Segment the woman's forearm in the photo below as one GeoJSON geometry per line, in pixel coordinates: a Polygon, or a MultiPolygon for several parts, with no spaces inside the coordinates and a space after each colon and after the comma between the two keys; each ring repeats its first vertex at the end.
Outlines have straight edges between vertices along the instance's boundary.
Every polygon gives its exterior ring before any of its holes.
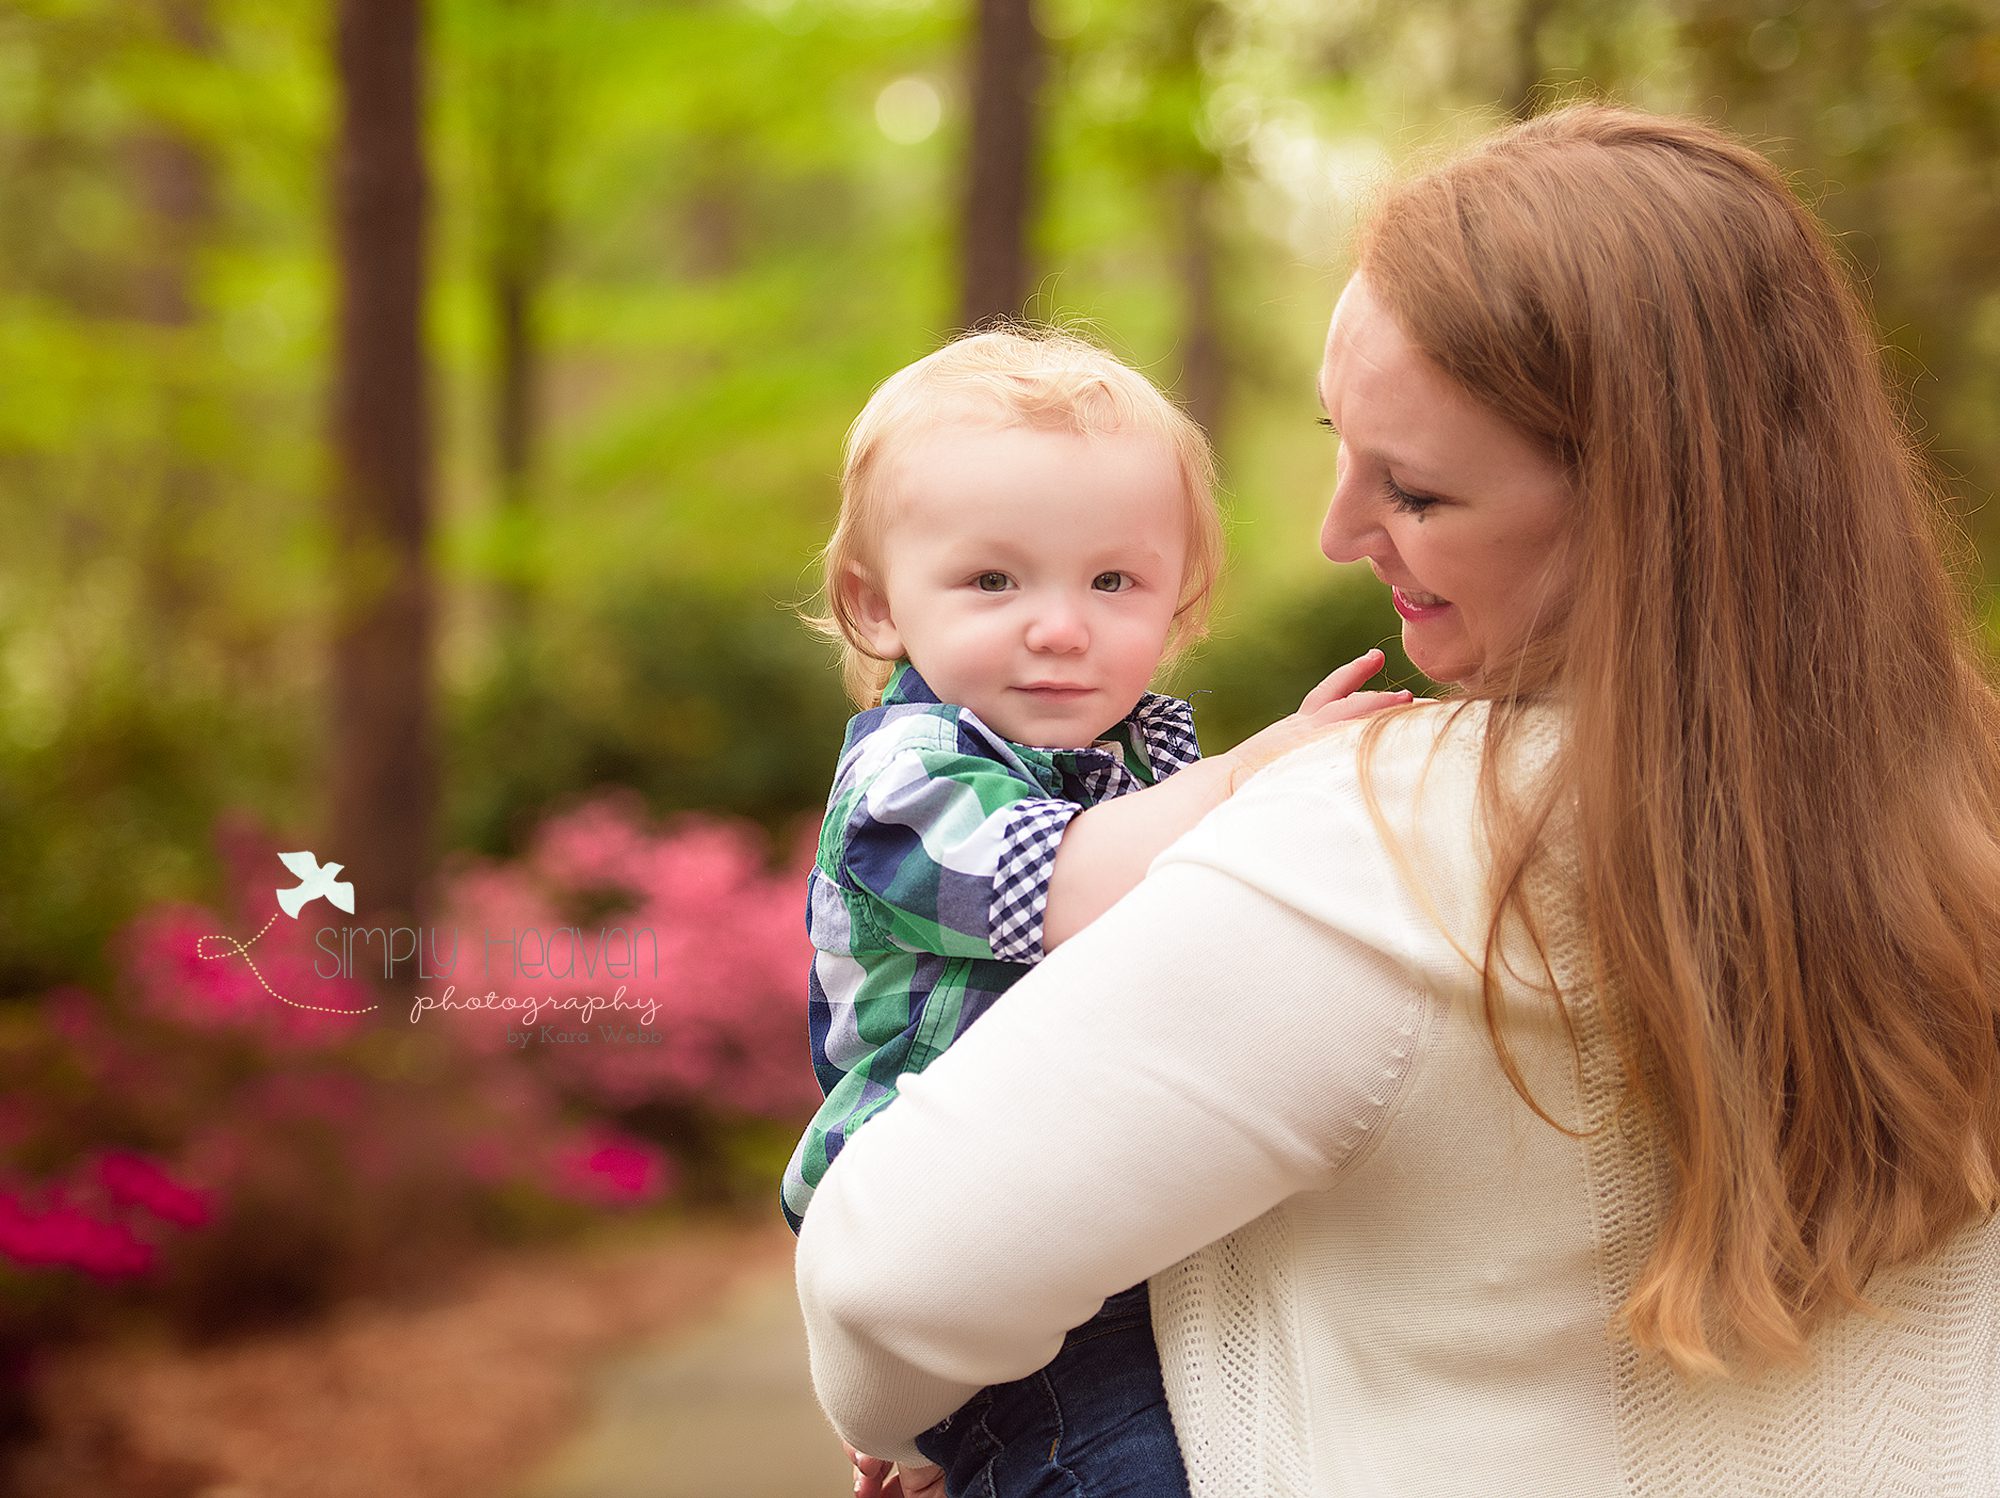
{"type": "Polygon", "coordinates": [[[1138,884],[1155,858],[1225,799],[1229,792],[1229,762],[1225,757],[1196,762],[1157,784],[1086,809],[1071,820],[1059,844],[1051,875],[1043,925],[1043,950],[1053,950],[1095,920],[1138,884]]]}
{"type": "Polygon", "coordinates": [[[1222,755],[1197,762],[1153,786],[1090,807],[1072,819],[1059,844],[1050,879],[1043,924],[1043,952],[1052,951],[1103,914],[1140,883],[1154,859],[1261,769],[1345,724],[1387,707],[1407,705],[1413,698],[1407,689],[1385,692],[1356,690],[1383,663],[1380,650],[1372,650],[1334,671],[1306,697],[1299,712],[1280,719],[1222,755]]]}

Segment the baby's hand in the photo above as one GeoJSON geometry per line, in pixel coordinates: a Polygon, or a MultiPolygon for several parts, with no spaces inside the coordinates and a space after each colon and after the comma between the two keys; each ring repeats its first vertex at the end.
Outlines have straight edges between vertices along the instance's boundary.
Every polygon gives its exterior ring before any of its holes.
{"type": "Polygon", "coordinates": [[[858,1498],[944,1498],[943,1472],[941,1468],[931,1465],[898,1468],[889,1460],[865,1455],[843,1440],[843,1446],[855,1471],[854,1492],[858,1498]]]}
{"type": "Polygon", "coordinates": [[[1365,691],[1356,690],[1380,669],[1385,659],[1382,651],[1373,648],[1360,657],[1333,671],[1304,698],[1298,712],[1274,723],[1229,751],[1225,758],[1231,762],[1231,789],[1271,762],[1317,738],[1328,727],[1390,706],[1403,705],[1416,699],[1409,690],[1365,691]]]}
{"type": "Polygon", "coordinates": [[[1308,717],[1323,725],[1358,717],[1390,704],[1389,699],[1414,700],[1409,691],[1358,693],[1357,689],[1380,670],[1386,658],[1381,648],[1371,648],[1360,657],[1334,670],[1304,698],[1296,716],[1308,717]]]}

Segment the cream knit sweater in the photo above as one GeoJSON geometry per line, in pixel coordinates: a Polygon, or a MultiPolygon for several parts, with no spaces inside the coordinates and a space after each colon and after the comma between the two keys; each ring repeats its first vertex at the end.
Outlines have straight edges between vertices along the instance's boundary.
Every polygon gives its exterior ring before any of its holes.
{"type": "MultiPolygon", "coordinates": [[[[1476,973],[1458,951],[1479,952],[1486,907],[1475,795],[1482,708],[1440,740],[1444,706],[1390,724],[1370,777],[1399,852],[1384,844],[1361,800],[1352,727],[1268,769],[1157,862],[1144,884],[1030,975],[851,1142],[821,1188],[799,1241],[797,1268],[817,1391],[835,1425],[864,1452],[917,1460],[912,1439],[983,1386],[1028,1375],[1110,1294],[1148,1277],[1169,1398],[1196,1497],[1324,1495],[1784,1495],[2000,1495],[2000,1222],[1969,1228],[1934,1258],[1878,1275],[1868,1288],[1890,1317],[1846,1316],[1823,1330],[1805,1367],[1744,1383],[1690,1383],[1606,1332],[1657,1230],[1666,1200],[1661,1154],[1634,1111],[1581,1143],[1536,1120],[1502,1076],[1480,1015],[1476,973]]],[[[1553,1116],[1588,1127],[1613,1117],[1619,1070],[1595,996],[1578,987],[1583,944],[1557,859],[1541,909],[1578,1028],[1579,1065],[1550,1002],[1525,981],[1507,985],[1506,1032],[1536,1097],[1553,1116]]],[[[1531,774],[1560,730],[1551,716],[1526,735],[1516,773],[1531,774]]]]}

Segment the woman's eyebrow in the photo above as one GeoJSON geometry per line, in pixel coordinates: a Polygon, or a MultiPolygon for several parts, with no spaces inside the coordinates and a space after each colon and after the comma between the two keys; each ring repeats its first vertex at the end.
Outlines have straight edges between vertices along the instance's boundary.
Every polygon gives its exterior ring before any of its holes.
{"type": "Polygon", "coordinates": [[[1404,475],[1436,497],[1449,497],[1439,491],[1453,486],[1435,483],[1437,476],[1434,471],[1402,454],[1373,449],[1358,445],[1342,435],[1329,416],[1325,424],[1341,441],[1343,449],[1352,448],[1358,456],[1376,461],[1388,469],[1404,475]]]}
{"type": "MultiPolygon", "coordinates": [[[[1356,451],[1362,456],[1372,458],[1393,469],[1434,479],[1438,476],[1421,463],[1412,460],[1403,454],[1357,446],[1356,451]]],[[[1315,380],[1315,393],[1322,411],[1326,413],[1325,426],[1341,439],[1343,446],[1354,446],[1341,432],[1331,416],[1331,408],[1325,397],[1325,392],[1320,382],[1315,380]]]]}

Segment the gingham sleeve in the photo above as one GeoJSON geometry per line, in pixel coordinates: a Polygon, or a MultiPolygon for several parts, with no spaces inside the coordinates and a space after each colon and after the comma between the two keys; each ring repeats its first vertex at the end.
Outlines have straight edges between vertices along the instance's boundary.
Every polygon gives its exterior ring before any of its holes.
{"type": "Polygon", "coordinates": [[[1043,918],[1056,849],[1078,805],[1045,795],[1041,787],[998,762],[952,747],[905,747],[885,760],[856,789],[846,810],[842,878],[857,895],[856,914],[886,948],[1032,964],[1041,958],[1043,918]]]}

